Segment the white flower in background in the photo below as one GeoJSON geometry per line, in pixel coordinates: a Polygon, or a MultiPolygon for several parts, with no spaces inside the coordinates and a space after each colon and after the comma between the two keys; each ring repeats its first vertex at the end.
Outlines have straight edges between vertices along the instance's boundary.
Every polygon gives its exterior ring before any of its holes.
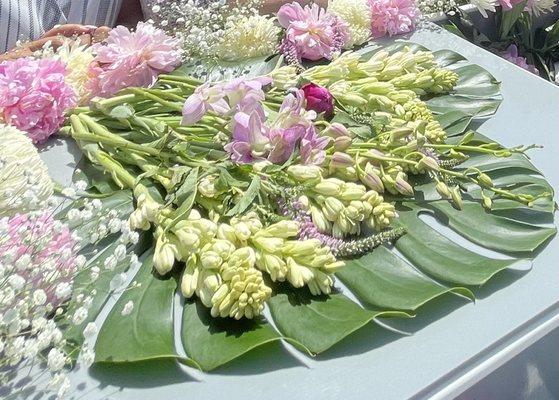
{"type": "Polygon", "coordinates": [[[470,4],[471,4],[477,8],[484,18],[488,18],[487,10],[488,11],[495,12],[496,8],[497,2],[496,0],[470,0],[470,4]]]}
{"type": "Polygon", "coordinates": [[[331,13],[336,15],[345,21],[349,26],[350,39],[344,48],[352,48],[353,46],[365,43],[371,37],[371,26],[372,20],[371,9],[368,1],[362,0],[330,0],[328,6],[327,10],[331,13]]]}
{"type": "Polygon", "coordinates": [[[66,82],[73,88],[78,95],[81,105],[88,100],[90,96],[90,92],[87,88],[89,77],[88,73],[90,65],[94,58],[90,46],[80,45],[78,41],[67,41],[57,49],[54,57],[59,59],[66,64],[67,68],[66,82]]]}
{"type": "Polygon", "coordinates": [[[421,12],[425,15],[437,13],[443,13],[455,8],[458,6],[457,2],[454,0],[417,0],[417,5],[421,12]]]}
{"type": "Polygon", "coordinates": [[[39,203],[47,200],[53,194],[53,183],[48,174],[48,170],[31,141],[24,133],[13,127],[0,124],[0,217],[18,212],[22,212],[37,207],[39,203]]]}
{"type": "Polygon", "coordinates": [[[552,11],[556,5],[555,0],[529,0],[527,4],[527,8],[532,12],[534,16],[539,17],[540,15],[548,13],[552,11]]]}
{"type": "Polygon", "coordinates": [[[248,17],[244,16],[237,18],[231,18],[226,22],[220,46],[218,47],[217,56],[222,59],[229,60],[243,60],[249,58],[262,57],[277,53],[281,29],[275,23],[275,19],[267,16],[253,15],[248,17]]]}

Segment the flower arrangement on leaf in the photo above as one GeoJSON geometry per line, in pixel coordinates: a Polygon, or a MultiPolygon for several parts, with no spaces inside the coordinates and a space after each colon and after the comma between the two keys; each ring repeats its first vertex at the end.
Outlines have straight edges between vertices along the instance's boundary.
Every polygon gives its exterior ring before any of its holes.
{"type": "Polygon", "coordinates": [[[159,275],[180,272],[182,294],[188,298],[196,295],[215,317],[253,318],[259,315],[273,292],[273,282],[288,282],[293,288],[307,287],[313,295],[330,293],[334,284],[333,273],[344,267],[344,258],[366,254],[382,243],[394,241],[406,232],[398,226],[395,202],[414,195],[414,183],[419,175],[435,182],[438,194],[459,209],[462,205],[462,184],[473,184],[481,189],[480,201],[489,210],[494,196],[529,204],[550,193],[526,194],[495,187],[490,177],[479,169],[456,169],[467,157],[463,151],[481,152],[503,157],[526,151],[525,147],[506,149],[470,144],[471,135],[459,143],[448,143],[446,133],[421,97],[451,92],[459,79],[455,72],[439,67],[429,51],[413,51],[407,48],[392,54],[381,50],[365,61],[353,52],[345,52],[330,63],[301,71],[290,65],[277,68],[266,76],[204,84],[193,77],[163,74],[153,89],[131,89],[112,99],[94,101],[91,108],[78,111],[70,117],[71,133],[91,162],[109,174],[117,185],[133,190],[137,205],[129,220],[132,229],[153,230],[154,247],[153,264],[159,275]]]}

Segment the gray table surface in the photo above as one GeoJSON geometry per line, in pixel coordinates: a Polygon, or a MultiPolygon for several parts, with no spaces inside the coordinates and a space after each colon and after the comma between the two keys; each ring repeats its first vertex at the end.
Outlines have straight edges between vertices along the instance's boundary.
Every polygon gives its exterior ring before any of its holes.
{"type": "MultiPolygon", "coordinates": [[[[536,259],[531,271],[507,271],[486,286],[479,301],[471,303],[449,297],[445,304],[435,303],[424,308],[415,319],[390,323],[393,327],[414,334],[404,336],[381,329],[372,324],[325,354],[313,359],[300,355],[282,343],[257,351],[210,374],[164,362],[132,367],[115,366],[76,371],[71,375],[74,397],[82,399],[112,398],[117,399],[212,399],[224,397],[228,399],[254,398],[279,399],[324,399],[421,399],[426,398],[445,399],[457,396],[550,332],[559,325],[559,283],[557,269],[559,262],[558,240],[557,236],[536,259]],[[272,356],[262,357],[260,352],[270,352],[272,356]]],[[[479,131],[509,146],[534,142],[544,145],[545,149],[530,153],[534,164],[541,169],[556,191],[559,192],[559,174],[557,159],[559,152],[559,88],[441,29],[431,26],[417,30],[410,39],[433,50],[452,49],[491,72],[502,84],[503,102],[497,114],[482,125],[479,131]]],[[[78,157],[69,142],[59,141],[42,153],[54,178],[67,183],[78,157]]]]}

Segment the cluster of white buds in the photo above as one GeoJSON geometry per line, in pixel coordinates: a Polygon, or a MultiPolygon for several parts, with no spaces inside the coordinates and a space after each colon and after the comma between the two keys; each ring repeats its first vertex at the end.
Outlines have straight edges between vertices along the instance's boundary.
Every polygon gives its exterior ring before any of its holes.
{"type": "MultiPolygon", "coordinates": [[[[337,260],[329,249],[316,239],[296,240],[300,228],[299,223],[292,221],[281,221],[264,228],[256,213],[250,212],[243,216],[232,218],[229,224],[223,223],[214,223],[208,220],[198,219],[198,229],[204,224],[206,229],[202,234],[200,230],[198,249],[189,251],[181,281],[181,289],[184,296],[188,298],[196,294],[205,306],[209,307],[213,316],[239,318],[253,318],[262,312],[265,302],[271,295],[271,289],[264,281],[263,272],[267,273],[272,281],[287,281],[297,288],[307,286],[313,294],[330,293],[333,283],[332,274],[344,264],[337,260]]],[[[183,257],[181,244],[177,241],[165,244],[170,247],[168,255],[169,259],[183,257]]]]}
{"type": "Polygon", "coordinates": [[[241,219],[233,219],[232,224],[218,224],[201,218],[192,220],[195,226],[188,224],[180,229],[199,230],[199,250],[190,252],[181,281],[181,289],[184,296],[188,298],[196,294],[205,306],[211,308],[211,313],[213,317],[252,318],[262,313],[265,301],[271,296],[271,289],[264,283],[262,273],[255,268],[256,256],[254,249],[244,244],[253,233],[262,228],[260,221],[249,216],[241,219]]]}
{"type": "Polygon", "coordinates": [[[36,148],[28,137],[22,132],[13,127],[0,124],[0,166],[0,216],[18,212],[23,212],[37,207],[51,196],[53,192],[53,183],[48,174],[47,167],[40,158],[36,148]]]}
{"type": "MultiPolygon", "coordinates": [[[[300,197],[299,201],[304,205],[311,214],[312,220],[320,232],[339,238],[360,234],[364,223],[376,230],[381,230],[387,227],[397,215],[393,204],[384,201],[383,197],[375,190],[368,190],[364,185],[352,182],[348,182],[332,177],[323,179],[319,168],[305,174],[295,168],[291,167],[288,171],[292,177],[305,184],[305,195],[300,197]]],[[[381,180],[380,185],[384,187],[381,180]]]]}

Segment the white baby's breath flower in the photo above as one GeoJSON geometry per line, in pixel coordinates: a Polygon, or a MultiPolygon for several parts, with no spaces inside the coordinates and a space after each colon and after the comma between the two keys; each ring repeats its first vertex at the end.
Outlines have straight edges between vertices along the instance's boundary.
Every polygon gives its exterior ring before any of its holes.
{"type": "Polygon", "coordinates": [[[87,317],[88,316],[88,312],[86,308],[82,306],[75,310],[72,320],[72,321],[74,325],[79,325],[83,323],[87,317]]]}
{"type": "Polygon", "coordinates": [[[70,284],[67,282],[60,282],[56,287],[55,291],[55,295],[57,298],[62,300],[67,298],[71,293],[72,288],[70,284]]]}
{"type": "Polygon", "coordinates": [[[92,339],[97,333],[97,327],[95,323],[96,322],[91,322],[87,324],[83,332],[84,339],[87,341],[92,339]]]}
{"type": "Polygon", "coordinates": [[[133,311],[134,305],[133,301],[128,301],[123,308],[122,312],[121,313],[122,316],[126,316],[130,314],[133,311]]]}
{"type": "Polygon", "coordinates": [[[65,354],[61,352],[58,348],[52,348],[49,352],[47,358],[47,366],[51,372],[57,372],[61,370],[64,366],[66,364],[67,358],[65,354]]]}

